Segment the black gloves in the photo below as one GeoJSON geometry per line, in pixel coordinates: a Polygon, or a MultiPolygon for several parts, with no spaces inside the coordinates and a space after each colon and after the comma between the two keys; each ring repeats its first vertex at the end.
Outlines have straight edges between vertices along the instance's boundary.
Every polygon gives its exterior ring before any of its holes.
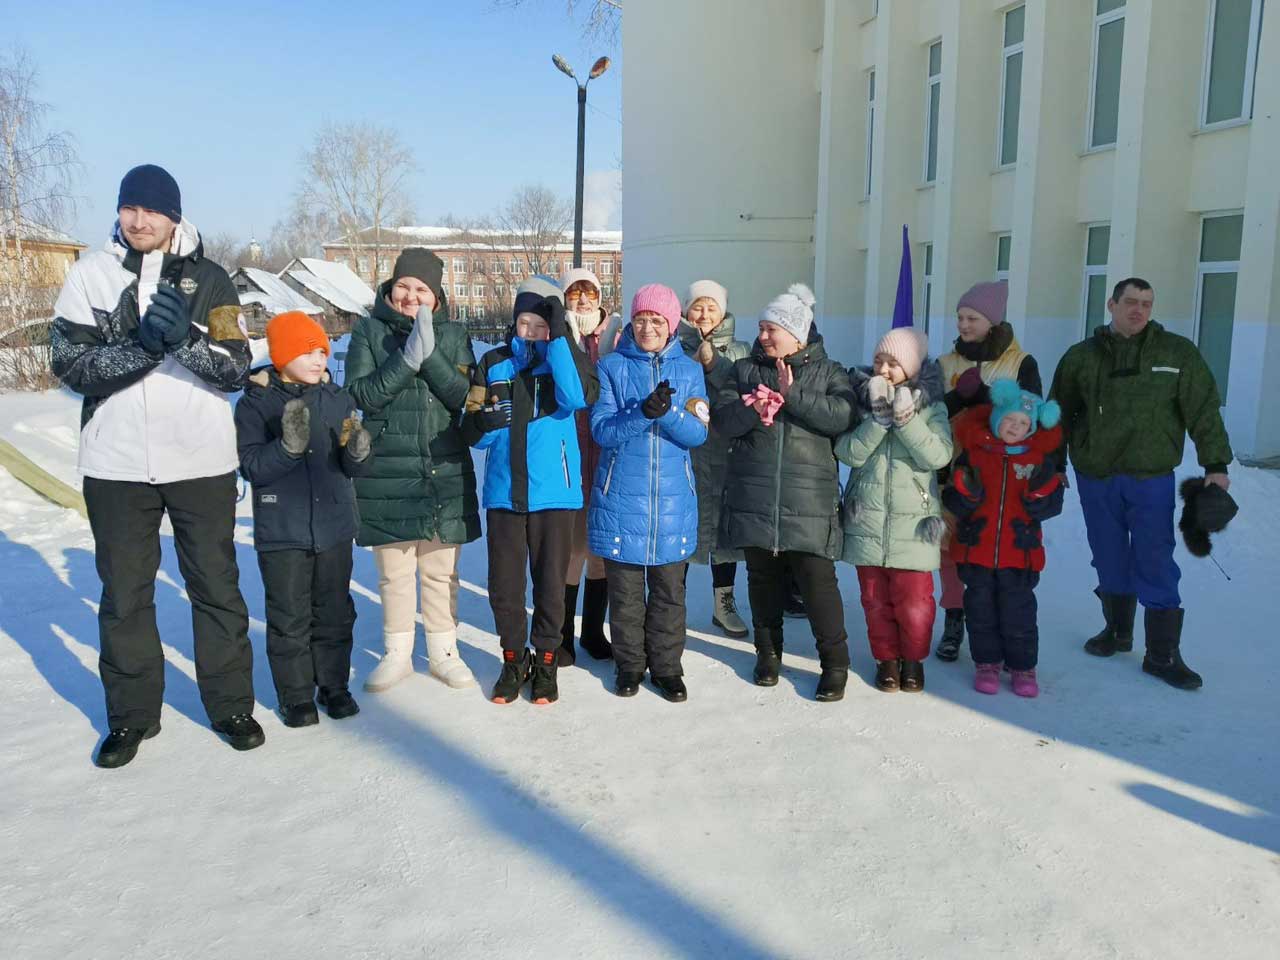
{"type": "Polygon", "coordinates": [[[536,312],[547,320],[549,331],[549,339],[555,339],[559,337],[569,338],[569,327],[566,320],[564,304],[556,297],[546,297],[538,308],[536,312]]]}
{"type": "Polygon", "coordinates": [[[960,518],[966,518],[972,515],[982,503],[985,493],[977,472],[962,461],[958,461],[951,471],[951,485],[943,491],[942,499],[944,504],[951,513],[960,518]]]}
{"type": "Polygon", "coordinates": [[[667,380],[663,380],[656,386],[654,390],[643,402],[641,406],[642,412],[646,418],[653,420],[660,418],[670,411],[673,391],[667,380]]]}
{"type": "Polygon", "coordinates": [[[1042,522],[1058,515],[1062,512],[1064,500],[1064,485],[1052,462],[1047,460],[1038,466],[1029,479],[1023,497],[1023,506],[1031,520],[1042,522]]]}
{"type": "Polygon", "coordinates": [[[512,402],[508,400],[500,400],[494,394],[490,399],[490,403],[480,408],[475,414],[478,423],[483,432],[488,432],[509,427],[511,423],[512,413],[512,402]]]}
{"type": "Polygon", "coordinates": [[[190,338],[190,316],[186,301],[182,294],[172,287],[161,283],[153,294],[150,305],[140,321],[138,335],[143,347],[153,354],[163,354],[178,347],[190,338]]]}

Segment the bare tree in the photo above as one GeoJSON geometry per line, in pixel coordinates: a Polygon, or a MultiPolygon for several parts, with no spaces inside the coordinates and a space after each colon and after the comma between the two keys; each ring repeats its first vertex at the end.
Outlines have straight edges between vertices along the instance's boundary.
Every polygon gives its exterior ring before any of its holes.
{"type": "Polygon", "coordinates": [[[0,332],[6,334],[5,364],[14,368],[3,372],[14,387],[43,388],[53,384],[47,358],[47,325],[23,333],[34,318],[48,315],[61,278],[48,253],[48,244],[64,241],[60,228],[76,211],[73,187],[81,168],[70,134],[45,129],[49,106],[36,98],[39,71],[23,48],[0,54],[0,332]]]}
{"type": "Polygon", "coordinates": [[[310,149],[303,157],[304,178],[299,198],[303,207],[313,215],[328,215],[358,262],[371,247],[375,255],[369,258],[368,281],[376,287],[382,268],[390,264],[382,248],[382,230],[409,222],[412,218],[412,208],[407,191],[407,180],[414,167],[412,153],[394,130],[369,123],[326,123],[317,133],[310,149]]]}
{"type": "Polygon", "coordinates": [[[499,232],[506,235],[506,241],[521,250],[531,273],[541,273],[572,222],[573,209],[571,204],[543,185],[526,185],[517,189],[501,210],[493,217],[499,232]]]}
{"type": "MultiPolygon", "coordinates": [[[[622,0],[562,0],[567,15],[572,18],[577,16],[585,7],[586,15],[582,30],[583,39],[587,41],[602,42],[616,48],[621,28],[622,12],[622,0]]],[[[516,8],[526,4],[530,0],[494,0],[494,5],[500,8],[516,8]]]]}
{"type": "Polygon", "coordinates": [[[297,257],[323,257],[323,244],[337,236],[340,230],[328,210],[309,208],[304,198],[297,196],[286,216],[274,224],[264,246],[263,264],[277,272],[297,257]]]}

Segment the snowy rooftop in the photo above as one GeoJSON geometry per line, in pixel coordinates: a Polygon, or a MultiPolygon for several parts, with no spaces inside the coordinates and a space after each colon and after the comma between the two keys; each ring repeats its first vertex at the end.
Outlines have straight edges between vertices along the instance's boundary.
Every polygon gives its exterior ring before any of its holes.
{"type": "MultiPolygon", "coordinates": [[[[510,250],[523,248],[517,238],[508,231],[489,229],[467,229],[439,226],[405,226],[382,229],[382,246],[403,246],[413,244],[429,244],[456,249],[510,250]]],[[[613,252],[622,250],[623,231],[583,230],[583,247],[597,252],[613,252]]],[[[573,231],[564,231],[561,241],[554,246],[557,251],[571,251],[573,247],[573,231]]],[[[334,248],[347,249],[349,245],[345,238],[340,237],[323,244],[326,249],[334,248]]],[[[362,231],[362,239],[372,243],[372,230],[362,231]]]]}
{"type": "Polygon", "coordinates": [[[375,297],[374,291],[343,263],[327,261],[321,258],[299,258],[284,269],[291,274],[300,266],[343,293],[351,301],[360,305],[362,310],[366,310],[373,305],[375,297]]]}
{"type": "Polygon", "coordinates": [[[10,238],[17,234],[24,242],[43,243],[72,246],[80,248],[87,248],[86,244],[58,230],[24,219],[19,222],[16,232],[9,223],[0,228],[5,238],[10,238]]]}
{"type": "Polygon", "coordinates": [[[276,314],[291,311],[300,311],[310,315],[323,315],[323,308],[307,300],[271,272],[251,267],[241,267],[235,273],[244,275],[258,290],[245,292],[239,296],[241,304],[256,303],[261,304],[269,313],[276,314]]]}

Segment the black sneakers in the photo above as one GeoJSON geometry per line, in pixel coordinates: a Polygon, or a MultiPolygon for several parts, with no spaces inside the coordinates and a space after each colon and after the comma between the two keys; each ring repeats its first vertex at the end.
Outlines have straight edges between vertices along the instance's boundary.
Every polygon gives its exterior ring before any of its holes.
{"type": "Polygon", "coordinates": [[[491,692],[491,701],[500,704],[509,704],[518,698],[520,690],[529,677],[530,671],[530,658],[527,650],[523,649],[519,651],[503,650],[503,664],[501,672],[491,692]]]}
{"type": "Polygon", "coordinates": [[[558,652],[554,650],[537,651],[532,669],[531,700],[535,705],[548,705],[558,700],[557,672],[558,652]]]}
{"type": "Polygon", "coordinates": [[[265,735],[260,725],[250,715],[242,714],[232,716],[224,720],[213,722],[212,729],[223,736],[234,749],[242,751],[250,750],[262,745],[265,741],[265,735]]]}
{"type": "Polygon", "coordinates": [[[160,732],[160,724],[158,722],[151,726],[145,727],[124,727],[111,730],[100,746],[94,761],[97,766],[104,768],[116,768],[127,764],[133,759],[142,740],[152,738],[160,732]]]}

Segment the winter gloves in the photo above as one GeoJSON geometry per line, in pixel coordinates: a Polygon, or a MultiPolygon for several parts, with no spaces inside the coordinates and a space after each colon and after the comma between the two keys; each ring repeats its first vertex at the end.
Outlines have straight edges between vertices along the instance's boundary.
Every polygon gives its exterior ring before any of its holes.
{"type": "Polygon", "coordinates": [[[867,386],[869,403],[872,417],[877,424],[887,429],[894,423],[893,405],[896,398],[893,387],[885,377],[877,375],[870,378],[867,386]]]}
{"type": "Polygon", "coordinates": [[[512,417],[512,403],[510,399],[500,401],[496,394],[490,397],[490,402],[486,405],[481,407],[475,414],[476,420],[482,431],[486,433],[510,426],[512,417]]]}
{"type": "Polygon", "coordinates": [[[657,385],[653,391],[641,404],[641,411],[646,418],[653,420],[658,419],[670,411],[672,403],[672,396],[673,392],[668,381],[664,379],[657,385]]]}
{"type": "Polygon", "coordinates": [[[339,445],[345,448],[348,457],[353,461],[359,463],[367,459],[371,453],[372,437],[356,416],[349,416],[343,420],[339,440],[339,445]]]}
{"type": "Polygon", "coordinates": [[[1023,506],[1031,520],[1038,522],[1042,522],[1062,514],[1065,486],[1052,461],[1046,460],[1037,467],[1028,481],[1023,497],[1023,506]]]}
{"type": "Polygon", "coordinates": [[[152,354],[161,355],[176,348],[189,339],[190,331],[190,315],[185,299],[180,292],[172,287],[162,283],[157,288],[151,299],[150,306],[140,320],[138,331],[139,340],[144,348],[152,354]]]}
{"type": "Polygon", "coordinates": [[[424,305],[419,307],[415,321],[408,335],[403,350],[404,362],[416,371],[420,369],[423,362],[434,351],[435,339],[431,307],[424,305]]]}
{"type": "Polygon", "coordinates": [[[1184,506],[1178,524],[1188,551],[1195,557],[1210,556],[1212,546],[1209,534],[1222,531],[1238,512],[1238,505],[1228,492],[1215,484],[1206,484],[1203,477],[1195,476],[1182,481],[1179,490],[1184,506]]]}
{"type": "Polygon", "coordinates": [[[942,493],[943,505],[955,516],[962,519],[970,517],[981,505],[985,496],[985,491],[977,472],[965,463],[957,462],[951,473],[951,483],[942,493]]]}
{"type": "Polygon", "coordinates": [[[892,417],[894,425],[900,428],[906,425],[915,414],[918,400],[920,396],[920,391],[911,389],[904,384],[897,387],[894,395],[892,407],[892,417]]]}
{"type": "Polygon", "coordinates": [[[282,430],[281,441],[287,453],[294,457],[299,457],[306,452],[310,439],[310,411],[302,398],[296,397],[286,402],[282,416],[282,430]]]}
{"type": "Polygon", "coordinates": [[[565,312],[565,308],[561,300],[556,297],[545,297],[536,312],[547,320],[550,340],[558,338],[570,339],[569,328],[565,312]]]}
{"type": "Polygon", "coordinates": [[[767,427],[772,425],[778,412],[785,402],[781,393],[770,388],[763,383],[759,383],[753,392],[746,393],[741,395],[743,403],[756,409],[763,425],[767,427]]]}

